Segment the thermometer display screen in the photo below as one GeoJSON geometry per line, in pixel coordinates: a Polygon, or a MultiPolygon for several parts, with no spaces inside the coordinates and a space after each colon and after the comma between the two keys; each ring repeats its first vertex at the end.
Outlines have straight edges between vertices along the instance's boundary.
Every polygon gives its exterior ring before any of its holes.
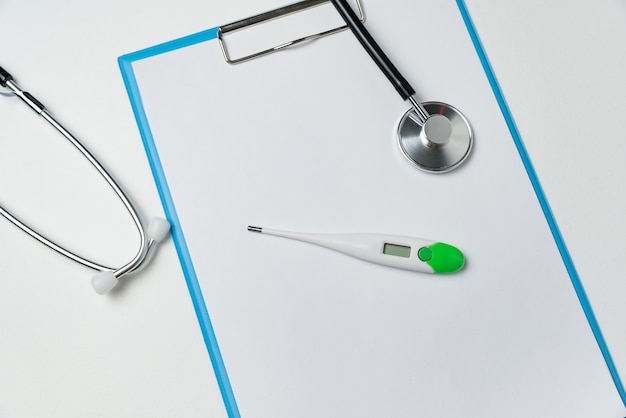
{"type": "Polygon", "coordinates": [[[385,243],[383,247],[383,253],[385,254],[409,258],[410,254],[411,248],[407,246],[397,245],[395,244],[385,243]]]}

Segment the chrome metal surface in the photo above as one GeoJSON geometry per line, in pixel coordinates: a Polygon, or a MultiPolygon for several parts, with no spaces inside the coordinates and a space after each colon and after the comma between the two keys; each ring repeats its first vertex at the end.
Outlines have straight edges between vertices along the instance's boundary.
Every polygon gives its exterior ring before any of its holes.
{"type": "MultiPolygon", "coordinates": [[[[217,38],[225,61],[230,64],[237,64],[280,51],[281,50],[336,33],[347,29],[346,25],[341,26],[293,40],[287,42],[252,54],[237,58],[232,58],[228,51],[224,38],[227,34],[236,31],[295,13],[303,11],[320,5],[328,2],[328,0],[306,0],[257,15],[221,26],[218,31],[217,38]]],[[[363,7],[360,0],[356,0],[356,4],[358,9],[361,21],[365,22],[365,15],[363,7]]]]}
{"type": "Polygon", "coordinates": [[[407,100],[409,100],[412,105],[414,110],[415,121],[421,125],[425,122],[429,115],[425,108],[422,105],[414,96],[410,96],[407,100]]]}
{"type": "Polygon", "coordinates": [[[32,100],[32,96],[30,96],[24,91],[12,80],[8,80],[6,83],[6,87],[10,89],[13,94],[21,99],[25,103],[33,110],[40,115],[45,109],[40,106],[36,102],[32,100]]]}
{"type": "Polygon", "coordinates": [[[421,104],[430,116],[421,125],[413,108],[409,109],[401,119],[398,129],[398,142],[405,157],[414,165],[423,171],[435,173],[442,173],[450,171],[458,167],[469,156],[473,143],[473,134],[468,121],[457,109],[447,104],[439,102],[428,102],[421,104]]]}
{"type": "Polygon", "coordinates": [[[51,116],[39,102],[26,92],[21,89],[14,81],[10,80],[6,84],[15,95],[21,99],[53,127],[81,153],[102,176],[122,202],[133,221],[138,231],[140,239],[139,249],[134,257],[122,267],[116,269],[96,263],[68,250],[36,231],[0,205],[0,214],[16,226],[43,244],[72,260],[96,270],[103,271],[113,271],[117,278],[138,269],[147,258],[154,243],[152,240],[148,241],[136,209],[116,181],[97,159],[83,146],[81,142],[58,122],[55,118],[51,116]]]}
{"type": "Polygon", "coordinates": [[[423,125],[423,134],[426,145],[432,148],[440,147],[445,145],[450,141],[452,132],[452,126],[450,120],[445,116],[438,114],[430,116],[423,125]]]}

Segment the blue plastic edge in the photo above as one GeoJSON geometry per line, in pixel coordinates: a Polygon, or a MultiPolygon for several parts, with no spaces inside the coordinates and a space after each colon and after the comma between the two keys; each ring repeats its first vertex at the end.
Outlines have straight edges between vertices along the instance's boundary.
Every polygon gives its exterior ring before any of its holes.
{"type": "Polygon", "coordinates": [[[218,27],[177,39],[125,55],[118,58],[118,62],[139,130],[166,217],[172,223],[172,236],[183,271],[192,302],[218,383],[228,416],[232,418],[240,418],[240,414],[211,322],[197,277],[174,204],[154,141],[133,68],[133,62],[144,59],[217,38],[218,27]]]}
{"type": "Polygon", "coordinates": [[[626,393],[592,308],[572,259],[566,246],[543,190],[509,108],[476,30],[464,0],[456,0],[457,4],[476,51],[505,120],[514,142],[519,153],[549,226],[578,298],[607,365],[622,402],[626,405],[626,393]]]}

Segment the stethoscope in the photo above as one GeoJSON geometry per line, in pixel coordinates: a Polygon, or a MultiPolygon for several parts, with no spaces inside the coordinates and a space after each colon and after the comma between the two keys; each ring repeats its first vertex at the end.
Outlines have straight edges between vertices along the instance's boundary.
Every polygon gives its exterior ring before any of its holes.
{"type": "Polygon", "coordinates": [[[46,108],[33,96],[19,87],[7,71],[0,67],[0,85],[11,90],[3,95],[17,96],[32,109],[41,116],[79,150],[107,182],[122,202],[130,215],[139,233],[140,239],[139,249],[134,257],[124,265],[118,268],[113,268],[96,263],[72,252],[61,246],[39,233],[5,209],[0,204],[0,214],[29,235],[52,249],[72,260],[99,272],[92,277],[92,285],[97,294],[106,294],[115,287],[121,277],[136,271],[143,267],[150,258],[159,242],[168,235],[170,228],[169,222],[162,218],[153,218],[146,228],[142,222],[135,207],[119,185],[98,160],[84,147],[80,141],[76,138],[47,112],[46,108]]]}
{"type": "Polygon", "coordinates": [[[439,102],[430,102],[420,103],[415,97],[415,90],[401,74],[384,53],[345,0],[330,0],[333,4],[347,25],[371,57],[393,85],[404,100],[408,100],[412,106],[401,119],[397,131],[398,142],[403,155],[414,165],[425,172],[440,173],[448,172],[458,167],[468,156],[473,146],[473,134],[469,123],[459,110],[450,105],[439,102]]]}

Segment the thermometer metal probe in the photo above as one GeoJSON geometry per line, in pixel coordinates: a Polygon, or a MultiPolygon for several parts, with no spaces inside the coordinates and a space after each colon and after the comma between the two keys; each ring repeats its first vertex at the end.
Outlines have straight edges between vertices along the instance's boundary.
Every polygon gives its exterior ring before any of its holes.
{"type": "Polygon", "coordinates": [[[309,233],[285,231],[254,226],[248,226],[248,231],[297,240],[313,244],[327,248],[367,261],[391,267],[426,273],[453,273],[460,270],[464,266],[465,258],[462,252],[452,245],[425,239],[393,235],[365,233],[331,234],[309,233]]]}

